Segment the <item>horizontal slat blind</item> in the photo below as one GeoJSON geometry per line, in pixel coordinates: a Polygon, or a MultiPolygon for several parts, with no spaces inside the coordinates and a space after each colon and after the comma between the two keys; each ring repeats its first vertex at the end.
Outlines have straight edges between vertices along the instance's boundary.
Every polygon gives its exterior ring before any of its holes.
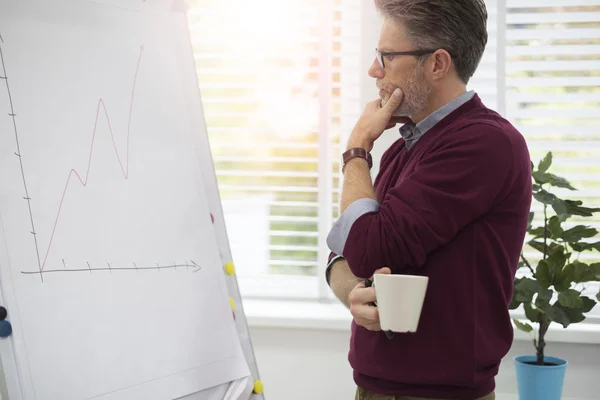
{"type": "MultiPolygon", "coordinates": [[[[574,191],[559,189],[552,191],[561,197],[584,201],[584,206],[600,208],[600,0],[507,0],[506,29],[506,103],[507,116],[527,138],[532,158],[536,164],[550,150],[554,155],[554,162],[550,171],[569,180],[578,190],[574,191]]],[[[574,216],[564,228],[579,224],[590,225],[600,230],[600,217],[582,219],[574,216]]],[[[596,252],[583,252],[579,260],[587,263],[600,262],[600,254],[596,252]]],[[[528,246],[524,255],[536,266],[539,259],[538,252],[528,246]]],[[[542,220],[542,205],[534,200],[533,209],[536,213],[535,223],[538,227],[542,220]]],[[[598,292],[598,285],[590,284],[585,288],[592,297],[598,292]]],[[[596,306],[590,315],[590,320],[600,319],[600,307],[596,306]]]]}
{"type": "Polygon", "coordinates": [[[486,106],[495,109],[499,106],[498,95],[499,91],[497,54],[500,43],[498,43],[498,13],[497,0],[485,0],[488,13],[488,21],[487,25],[488,37],[487,45],[477,70],[471,79],[468,84],[468,88],[477,92],[486,106]]]}
{"type": "Polygon", "coordinates": [[[230,241],[239,276],[292,275],[316,276],[319,266],[326,261],[328,252],[324,241],[336,211],[339,177],[339,137],[343,108],[341,92],[354,90],[346,75],[355,75],[357,71],[342,64],[342,35],[353,38],[342,25],[346,14],[356,13],[358,2],[345,3],[340,0],[231,0],[189,0],[188,15],[200,89],[230,241]]]}

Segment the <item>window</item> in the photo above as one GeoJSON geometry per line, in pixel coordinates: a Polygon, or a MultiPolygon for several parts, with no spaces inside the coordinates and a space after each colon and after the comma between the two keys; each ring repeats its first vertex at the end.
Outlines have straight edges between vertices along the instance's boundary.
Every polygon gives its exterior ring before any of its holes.
{"type": "MultiPolygon", "coordinates": [[[[249,1],[190,0],[189,18],[200,86],[228,230],[242,293],[247,296],[266,295],[316,298],[330,295],[323,278],[328,250],[324,239],[339,213],[340,166],[338,162],[344,141],[362,111],[364,87],[373,83],[366,75],[365,65],[370,64],[378,33],[376,13],[365,13],[365,4],[359,0],[265,0],[249,1]]],[[[569,179],[580,190],[567,194],[582,198],[590,206],[600,206],[600,8],[597,0],[488,0],[488,45],[478,71],[468,86],[478,92],[485,103],[510,119],[527,138],[534,162],[551,149],[555,157],[553,170],[569,179]]],[[[587,253],[594,263],[600,261],[599,253],[587,253]]],[[[592,223],[600,230],[600,219],[592,223]]]]}
{"type": "MultiPolygon", "coordinates": [[[[479,92],[484,102],[508,118],[526,137],[532,158],[535,164],[551,150],[554,158],[551,172],[564,177],[576,187],[578,191],[553,190],[560,198],[581,199],[587,207],[600,207],[600,3],[596,1],[577,0],[573,1],[559,0],[548,1],[538,0],[486,0],[489,16],[488,26],[489,36],[488,46],[478,70],[470,86],[479,92]]],[[[600,217],[596,216],[592,221],[572,218],[566,228],[582,223],[600,230],[600,217]]],[[[527,245],[523,254],[535,266],[539,260],[538,252],[527,245]]],[[[542,204],[534,200],[531,210],[536,213],[535,224],[543,222],[542,204]]],[[[588,263],[600,262],[599,252],[582,253],[581,260],[588,263]]],[[[598,284],[587,284],[585,289],[592,298],[599,292],[598,284]]],[[[600,307],[596,307],[588,316],[588,321],[600,321],[600,307]]],[[[527,269],[521,269],[519,275],[527,275],[527,269]]]]}
{"type": "Polygon", "coordinates": [[[342,64],[341,52],[359,45],[352,25],[347,23],[342,30],[342,17],[353,14],[357,18],[358,1],[324,0],[263,0],[251,1],[191,0],[188,14],[200,88],[228,232],[242,293],[249,295],[270,294],[313,298],[327,293],[323,276],[329,252],[324,240],[338,211],[340,134],[343,124],[343,92],[356,93],[356,69],[342,64]]]}
{"type": "MultiPolygon", "coordinates": [[[[560,197],[582,200],[588,207],[600,207],[600,2],[587,0],[555,0],[551,1],[533,0],[508,0],[506,8],[506,26],[504,30],[506,79],[504,83],[506,116],[516,125],[527,138],[532,160],[536,163],[549,151],[553,152],[554,159],[552,171],[570,181],[578,191],[553,190],[560,197]]],[[[571,218],[565,228],[580,224],[590,225],[600,231],[600,217],[596,216],[590,224],[589,219],[571,218]]],[[[600,254],[594,251],[582,253],[580,260],[587,263],[600,262],[600,254]]],[[[535,200],[533,207],[537,221],[542,221],[542,205],[535,200]]],[[[599,292],[598,284],[588,284],[585,289],[592,298],[599,292]]],[[[589,320],[600,321],[600,306],[596,306],[588,316],[589,320]]],[[[527,249],[526,254],[536,265],[539,258],[535,250],[527,249]]]]}

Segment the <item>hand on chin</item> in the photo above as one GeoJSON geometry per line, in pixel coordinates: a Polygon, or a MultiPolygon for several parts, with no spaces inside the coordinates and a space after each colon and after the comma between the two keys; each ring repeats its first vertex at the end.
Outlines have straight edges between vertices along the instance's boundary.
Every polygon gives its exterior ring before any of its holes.
{"type": "Polygon", "coordinates": [[[397,124],[402,124],[402,125],[413,122],[410,117],[404,116],[400,116],[402,117],[392,117],[386,127],[386,131],[388,129],[394,128],[397,124]]]}
{"type": "MultiPolygon", "coordinates": [[[[409,116],[392,116],[390,120],[385,129],[390,129],[394,127],[398,124],[404,124],[411,123],[413,122],[409,116]]],[[[384,107],[387,102],[389,98],[389,96],[387,96],[381,99],[381,107],[384,107]]]]}
{"type": "Polygon", "coordinates": [[[361,116],[355,126],[350,136],[347,147],[349,148],[356,147],[361,147],[370,152],[374,143],[388,127],[394,127],[399,121],[393,115],[394,111],[399,108],[402,103],[403,95],[400,89],[396,89],[394,93],[383,106],[380,98],[367,104],[361,116]]]}

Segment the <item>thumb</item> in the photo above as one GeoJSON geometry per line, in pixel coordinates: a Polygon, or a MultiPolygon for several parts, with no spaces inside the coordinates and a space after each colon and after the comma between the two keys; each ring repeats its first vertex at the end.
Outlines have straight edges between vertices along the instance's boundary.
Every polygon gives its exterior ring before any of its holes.
{"type": "Polygon", "coordinates": [[[372,279],[373,279],[375,274],[391,274],[391,269],[387,267],[385,267],[376,270],[371,278],[372,279]]]}
{"type": "Polygon", "coordinates": [[[393,114],[400,105],[403,99],[403,93],[401,89],[400,88],[396,88],[382,109],[385,112],[390,116],[393,114]]]}

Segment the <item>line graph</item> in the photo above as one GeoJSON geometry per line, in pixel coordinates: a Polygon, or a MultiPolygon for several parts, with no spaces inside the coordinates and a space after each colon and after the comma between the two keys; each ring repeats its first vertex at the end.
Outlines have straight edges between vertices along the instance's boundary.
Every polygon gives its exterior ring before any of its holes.
{"type": "Polygon", "coordinates": [[[90,173],[93,167],[94,152],[99,122],[103,118],[107,125],[114,153],[124,180],[129,180],[130,175],[129,170],[132,117],[133,117],[137,82],[144,52],[144,45],[140,46],[132,82],[127,121],[126,142],[125,149],[119,150],[115,138],[115,134],[107,106],[103,98],[99,98],[96,107],[96,111],[85,171],[72,168],[68,172],[57,208],[52,218],[53,223],[48,242],[41,252],[42,246],[38,238],[31,196],[25,171],[24,162],[17,122],[17,115],[11,92],[3,48],[5,43],[4,39],[0,34],[0,60],[2,67],[0,79],[5,81],[10,107],[8,114],[12,121],[16,149],[14,153],[18,160],[22,179],[24,192],[23,199],[27,202],[27,206],[38,266],[37,271],[20,271],[24,275],[39,275],[43,284],[45,274],[53,274],[82,272],[107,271],[111,273],[125,271],[157,271],[182,269],[198,271],[202,268],[195,262],[191,260],[169,264],[139,265],[135,263],[118,263],[112,264],[107,262],[105,266],[93,266],[87,263],[81,266],[70,266],[62,257],[62,268],[48,268],[49,258],[52,253],[54,240],[61,222],[61,216],[65,202],[73,183],[77,182],[83,187],[87,187],[90,182],[90,173]]]}
{"type": "Polygon", "coordinates": [[[141,46],[133,83],[128,120],[126,148],[125,167],[123,164],[116,145],[114,134],[106,106],[102,98],[98,101],[94,126],[88,160],[87,171],[86,169],[85,179],[82,179],[80,174],[74,169],[70,169],[57,212],[56,217],[48,245],[42,263],[41,261],[40,272],[44,271],[46,264],[52,245],[56,231],[59,222],[63,204],[73,176],[75,176],[83,187],[87,187],[90,172],[98,121],[102,107],[107,122],[115,153],[123,175],[126,180],[129,178],[129,157],[131,120],[138,72],[145,46],[141,46]]]}

